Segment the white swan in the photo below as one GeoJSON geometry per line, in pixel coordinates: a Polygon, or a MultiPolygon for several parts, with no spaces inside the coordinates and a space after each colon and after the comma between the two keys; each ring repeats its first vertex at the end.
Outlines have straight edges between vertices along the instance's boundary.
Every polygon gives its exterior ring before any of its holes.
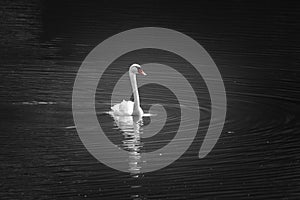
{"type": "Polygon", "coordinates": [[[143,116],[144,113],[141,107],[140,106],[140,102],[137,84],[136,78],[136,74],[145,75],[147,74],[143,71],[143,70],[139,64],[132,64],[129,69],[129,76],[131,84],[134,97],[134,102],[130,101],[127,101],[123,100],[122,102],[111,107],[112,113],[113,115],[124,116],[132,116],[130,115],[137,116],[143,116]]]}

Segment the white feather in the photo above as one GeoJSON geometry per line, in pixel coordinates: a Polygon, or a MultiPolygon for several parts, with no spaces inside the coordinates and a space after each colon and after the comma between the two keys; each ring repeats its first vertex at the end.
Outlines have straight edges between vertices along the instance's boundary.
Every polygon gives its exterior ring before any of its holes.
{"type": "Polygon", "coordinates": [[[115,105],[111,107],[111,111],[112,110],[114,115],[124,116],[128,115],[132,115],[134,106],[134,102],[130,101],[126,101],[124,99],[121,103],[115,104],[115,105]]]}

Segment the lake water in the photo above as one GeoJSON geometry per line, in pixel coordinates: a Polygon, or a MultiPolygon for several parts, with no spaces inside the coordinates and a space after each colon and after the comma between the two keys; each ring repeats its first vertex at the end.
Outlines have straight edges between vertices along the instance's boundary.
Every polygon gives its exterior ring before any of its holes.
{"type": "MultiPolygon", "coordinates": [[[[0,193],[1,199],[219,199],[296,199],[300,197],[299,119],[299,62],[296,58],[300,48],[296,46],[296,13],[300,12],[298,6],[269,4],[265,2],[241,4],[238,0],[216,6],[212,3],[190,4],[148,2],[116,5],[111,3],[57,1],[1,1],[0,46],[0,106],[1,128],[0,134],[1,160],[0,193]],[[129,84],[126,74],[119,84],[120,89],[111,97],[113,86],[132,62],[146,63],[153,62],[162,63],[168,66],[187,66],[186,62],[172,54],[158,50],[148,49],[131,52],[117,59],[106,75],[109,79],[99,84],[96,93],[96,108],[97,118],[107,137],[114,145],[127,151],[128,158],[119,162],[128,162],[128,173],[118,171],[104,165],[92,156],[81,141],[75,126],[72,113],[72,91],[77,72],[82,62],[92,49],[108,37],[125,30],[145,26],[165,27],[180,31],[196,40],[206,49],[217,65],[224,81],[227,97],[227,114],[222,134],[213,149],[206,157],[199,159],[198,154],[210,122],[211,112],[210,98],[204,81],[186,67],[181,71],[196,88],[192,91],[180,90],[176,77],[158,70],[138,79],[142,108],[152,116],[143,117],[143,124],[135,124],[133,118],[114,118],[107,113],[112,103],[131,98],[131,94],[127,93],[129,84]],[[158,150],[171,142],[178,130],[178,121],[181,121],[182,131],[195,131],[195,122],[200,124],[192,144],[179,159],[162,169],[148,173],[141,173],[143,165],[147,165],[141,154],[158,150]],[[148,80],[164,80],[171,86],[176,86],[187,105],[180,105],[171,91],[156,84],[146,84],[148,80]],[[195,120],[193,112],[198,109],[188,106],[194,91],[200,100],[200,120],[195,120]],[[183,111],[191,112],[190,118],[180,118],[183,111]],[[114,66],[122,66],[118,71],[114,66]]],[[[217,125],[218,119],[211,119],[217,125]]]]}

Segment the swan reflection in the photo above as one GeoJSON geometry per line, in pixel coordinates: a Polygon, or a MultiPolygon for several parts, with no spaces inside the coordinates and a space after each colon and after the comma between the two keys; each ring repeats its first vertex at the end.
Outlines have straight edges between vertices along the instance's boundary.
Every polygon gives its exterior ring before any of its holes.
{"type": "Polygon", "coordinates": [[[141,143],[140,136],[143,132],[142,133],[143,129],[141,128],[143,124],[142,116],[119,116],[111,114],[112,117],[114,118],[115,124],[122,132],[124,136],[124,140],[122,142],[122,146],[124,150],[128,151],[128,163],[129,167],[128,170],[132,173],[137,174],[135,173],[140,173],[141,165],[140,167],[141,159],[140,150],[142,146],[141,143]]]}

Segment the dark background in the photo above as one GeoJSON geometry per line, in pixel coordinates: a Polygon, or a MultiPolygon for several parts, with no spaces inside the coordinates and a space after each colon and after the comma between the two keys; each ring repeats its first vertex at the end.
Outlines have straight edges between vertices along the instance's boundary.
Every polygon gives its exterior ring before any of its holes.
{"type": "Polygon", "coordinates": [[[0,156],[0,199],[76,199],[87,198],[110,199],[300,199],[300,159],[299,112],[299,17],[300,7],[297,1],[282,1],[278,4],[274,1],[208,1],[200,2],[181,1],[132,1],[128,2],[108,1],[11,1],[5,0],[0,2],[0,156]],[[135,178],[128,174],[115,171],[101,164],[86,151],[75,130],[66,128],[74,125],[71,108],[72,87],[78,70],[82,61],[93,48],[108,37],[125,30],[147,26],[164,27],[179,31],[193,38],[205,48],[214,60],[222,75],[227,92],[228,110],[225,127],[220,139],[214,149],[206,158],[199,160],[194,156],[184,156],[167,168],[135,178]]]}

